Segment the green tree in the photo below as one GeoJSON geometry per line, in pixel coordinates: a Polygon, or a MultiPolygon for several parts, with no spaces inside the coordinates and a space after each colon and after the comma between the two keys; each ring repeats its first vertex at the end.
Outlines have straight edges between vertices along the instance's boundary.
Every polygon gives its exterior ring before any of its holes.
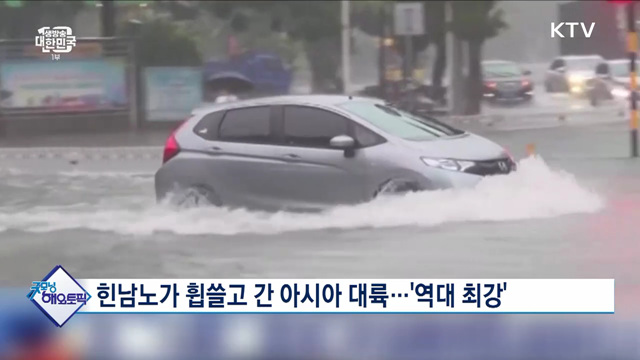
{"type": "Polygon", "coordinates": [[[425,13],[425,20],[427,35],[430,44],[436,48],[436,58],[432,67],[431,82],[433,86],[438,88],[442,86],[442,81],[447,65],[446,50],[446,35],[447,31],[446,24],[446,2],[442,0],[424,1],[425,13]]]}
{"type": "MultiPolygon", "coordinates": [[[[252,12],[261,16],[268,16],[272,22],[272,31],[287,34],[290,41],[301,43],[307,57],[312,75],[312,86],[315,91],[326,91],[328,87],[338,82],[338,71],[340,63],[340,2],[336,1],[213,1],[202,3],[204,7],[212,12],[216,17],[224,19],[232,19],[239,16],[247,16],[252,12]]],[[[236,27],[236,32],[244,30],[236,27]]]]}
{"type": "Polygon", "coordinates": [[[293,40],[299,41],[303,44],[311,70],[312,78],[312,87],[314,91],[325,92],[335,89],[342,92],[341,78],[338,74],[341,62],[341,30],[340,1],[292,1],[283,3],[282,14],[285,14],[283,22],[286,30],[293,40]]]}
{"type": "MultiPolygon", "coordinates": [[[[412,40],[413,49],[412,58],[414,65],[418,54],[426,49],[431,45],[436,47],[436,58],[432,68],[432,84],[438,87],[442,85],[442,78],[446,69],[446,46],[445,37],[446,33],[445,18],[445,1],[441,0],[423,0],[424,8],[425,34],[421,36],[415,36],[412,40]]],[[[394,1],[359,1],[353,2],[352,15],[352,20],[353,26],[372,36],[381,37],[385,36],[384,31],[385,24],[390,29],[393,24],[393,5],[394,1]]],[[[394,37],[394,43],[396,48],[399,53],[404,55],[405,38],[400,37],[394,37]]]]}
{"type": "Polygon", "coordinates": [[[499,9],[495,9],[496,0],[468,0],[466,1],[451,1],[451,5],[453,10],[453,20],[451,25],[451,29],[457,38],[463,41],[466,45],[468,49],[468,60],[465,114],[470,115],[480,113],[481,109],[482,89],[482,74],[481,70],[482,52],[482,48],[486,40],[496,36],[502,29],[506,28],[506,24],[503,19],[503,11],[499,9]]]}
{"type": "Polygon", "coordinates": [[[19,4],[21,6],[11,6],[5,2],[0,2],[0,38],[9,39],[31,39],[37,34],[37,29],[43,26],[57,26],[72,25],[76,15],[83,8],[84,3],[80,1],[53,1],[24,1],[19,4]]]}
{"type": "MultiPolygon", "coordinates": [[[[152,21],[138,25],[139,29],[136,52],[140,66],[144,67],[155,66],[202,66],[202,61],[201,55],[194,41],[186,34],[182,32],[171,22],[164,20],[154,20],[152,21]]],[[[131,29],[123,28],[124,33],[132,33],[131,29]]]]}

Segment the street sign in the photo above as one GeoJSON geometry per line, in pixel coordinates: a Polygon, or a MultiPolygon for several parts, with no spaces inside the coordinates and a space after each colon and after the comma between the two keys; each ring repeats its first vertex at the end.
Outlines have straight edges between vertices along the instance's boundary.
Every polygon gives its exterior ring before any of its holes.
{"type": "Polygon", "coordinates": [[[395,35],[400,36],[410,36],[421,35],[425,34],[423,2],[395,2],[394,17],[395,35]]]}

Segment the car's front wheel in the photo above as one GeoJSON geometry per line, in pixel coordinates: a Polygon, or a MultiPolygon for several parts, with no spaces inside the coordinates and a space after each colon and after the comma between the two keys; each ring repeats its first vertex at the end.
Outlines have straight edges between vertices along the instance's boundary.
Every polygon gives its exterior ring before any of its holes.
{"type": "Polygon", "coordinates": [[[374,195],[374,198],[377,198],[381,196],[398,195],[406,194],[407,193],[420,191],[420,186],[414,182],[406,180],[396,179],[392,179],[382,184],[378,189],[374,195]]]}

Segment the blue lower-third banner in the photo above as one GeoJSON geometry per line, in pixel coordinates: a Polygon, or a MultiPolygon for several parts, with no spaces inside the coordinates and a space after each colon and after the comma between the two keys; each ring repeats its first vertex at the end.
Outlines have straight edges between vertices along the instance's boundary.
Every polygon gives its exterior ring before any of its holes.
{"type": "Polygon", "coordinates": [[[614,313],[614,279],[370,279],[80,279],[76,280],[61,266],[56,266],[42,281],[32,281],[27,297],[57,325],[61,326],[76,313],[568,313],[614,313]]]}

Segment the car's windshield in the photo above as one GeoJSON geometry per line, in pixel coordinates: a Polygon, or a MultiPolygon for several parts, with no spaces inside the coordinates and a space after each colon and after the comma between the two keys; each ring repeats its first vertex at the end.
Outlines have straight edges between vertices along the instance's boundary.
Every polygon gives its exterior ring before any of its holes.
{"type": "Polygon", "coordinates": [[[376,127],[392,135],[411,140],[425,140],[462,134],[465,132],[434,120],[416,116],[387,105],[377,104],[372,102],[358,101],[350,101],[339,105],[339,107],[367,121],[376,127]]]}
{"type": "Polygon", "coordinates": [[[610,62],[609,65],[610,71],[612,76],[617,77],[625,77],[629,76],[629,64],[626,62],[610,62]]]}
{"type": "Polygon", "coordinates": [[[486,77],[509,77],[521,75],[521,69],[514,63],[504,62],[506,63],[486,63],[482,65],[483,71],[483,75],[486,77]]]}
{"type": "Polygon", "coordinates": [[[567,59],[568,66],[570,70],[587,71],[594,71],[596,67],[603,60],[598,58],[577,58],[573,59],[567,59]]]}

